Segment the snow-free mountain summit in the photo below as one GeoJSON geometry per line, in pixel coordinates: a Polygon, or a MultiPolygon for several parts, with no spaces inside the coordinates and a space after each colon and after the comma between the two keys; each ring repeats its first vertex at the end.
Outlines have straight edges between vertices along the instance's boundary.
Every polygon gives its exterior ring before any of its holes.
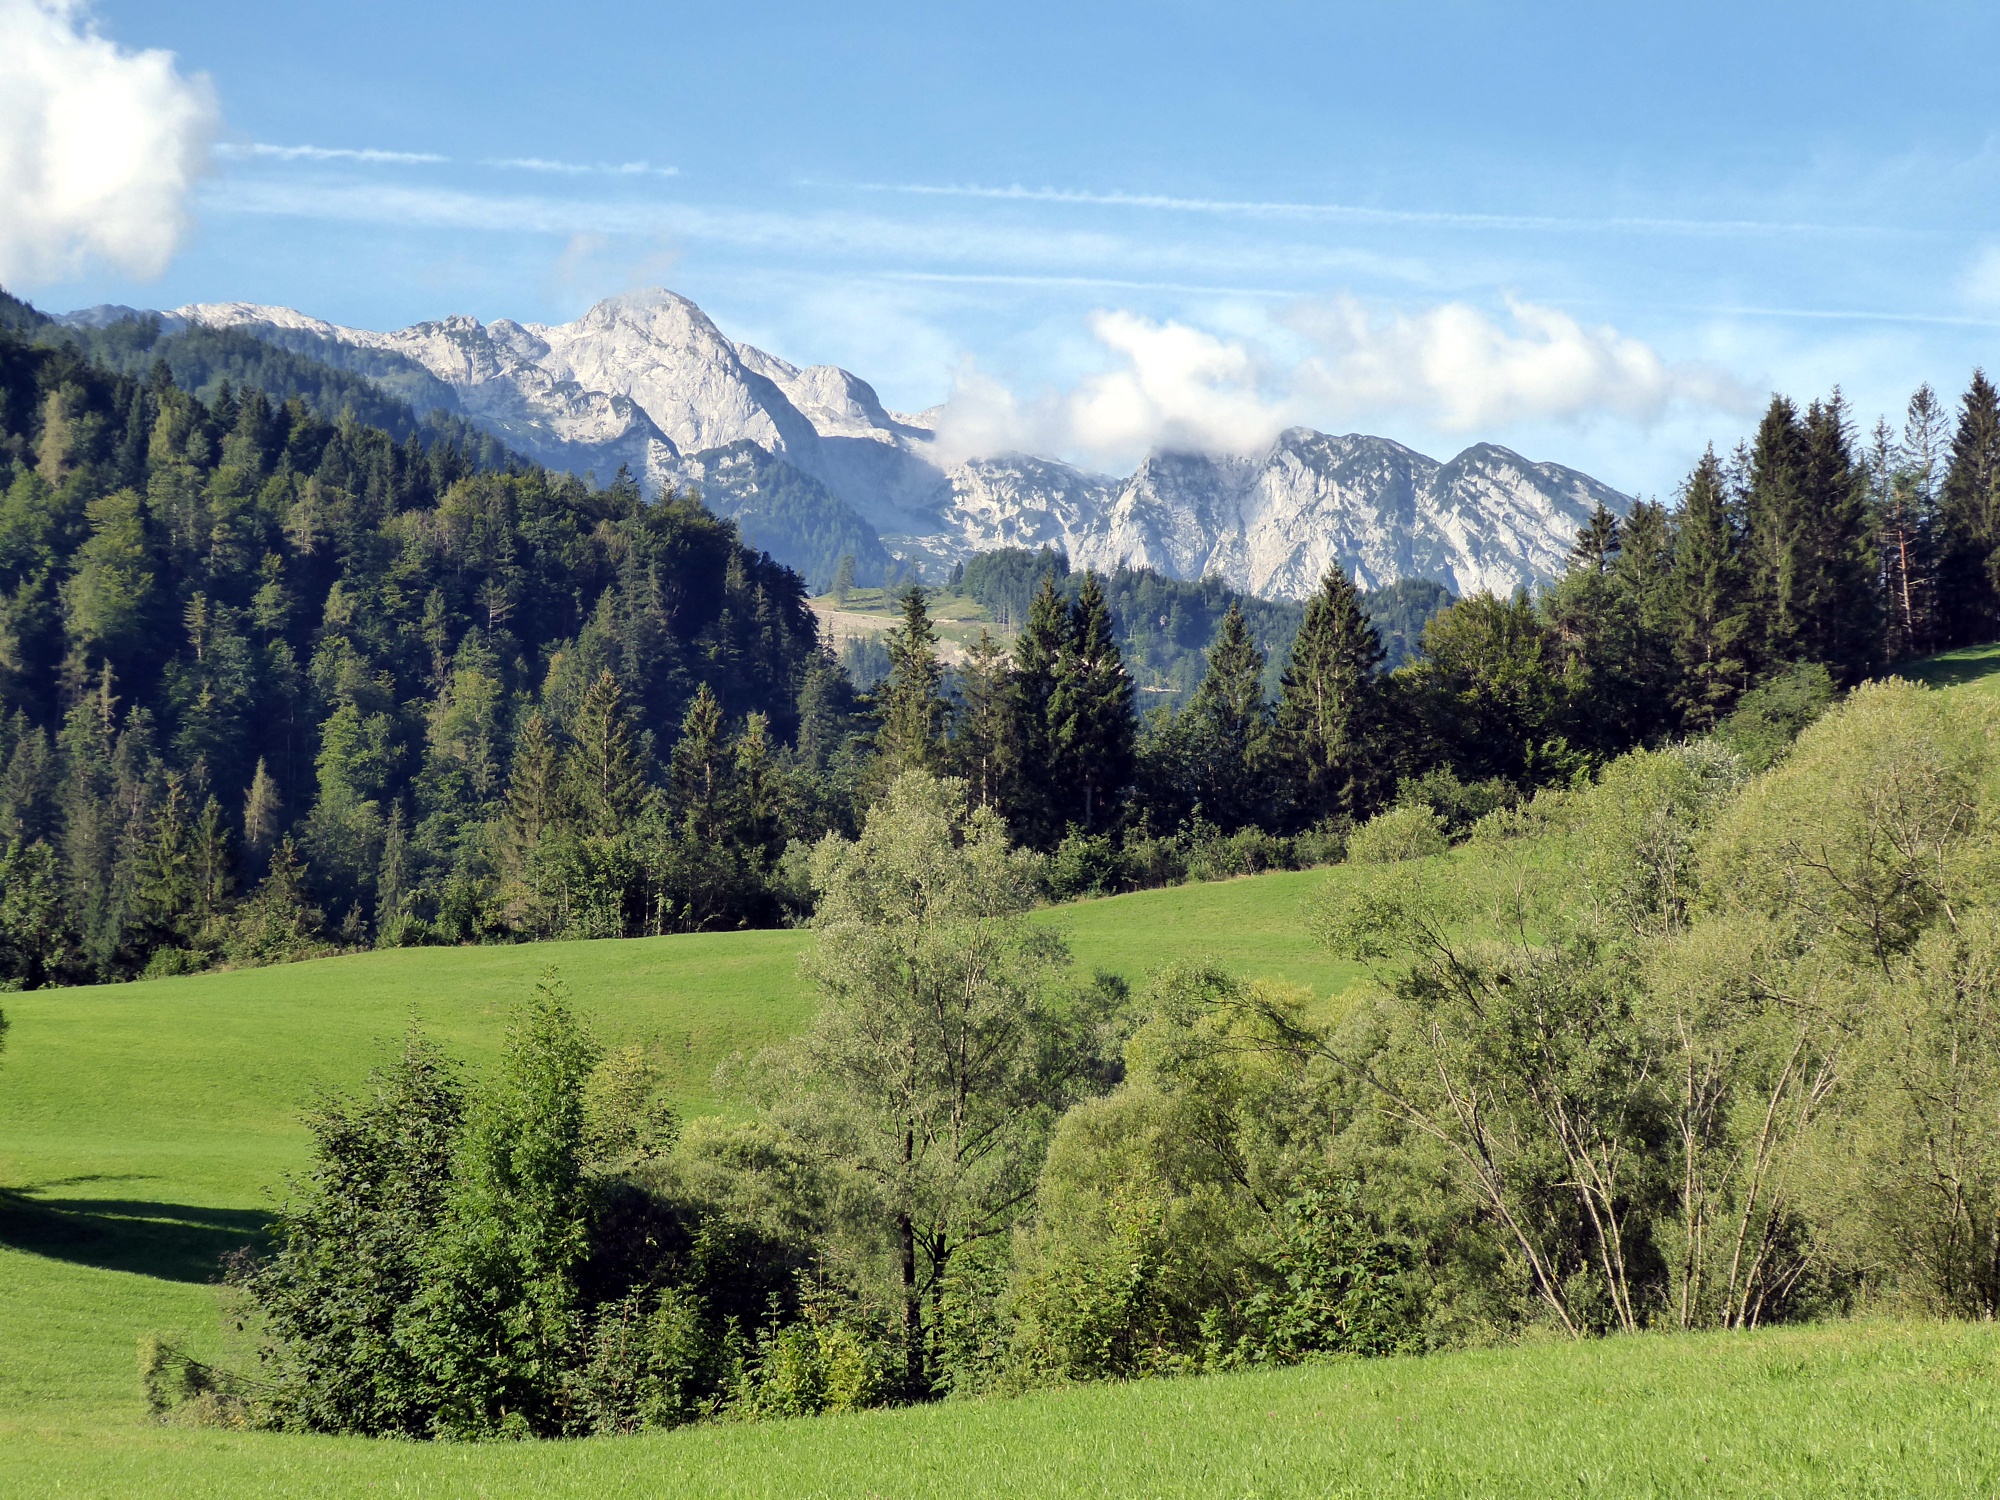
{"type": "Polygon", "coordinates": [[[549,326],[455,316],[387,333],[345,328],[284,308],[239,303],[193,304],[165,316],[172,322],[230,327],[371,377],[423,409],[452,409],[539,462],[604,476],[624,464],[651,489],[695,483],[718,511],[737,517],[749,539],[822,582],[841,553],[855,553],[865,576],[897,556],[930,572],[972,552],[1005,546],[1059,546],[1080,566],[1145,565],[1181,578],[1218,574],[1235,587],[1266,596],[1302,597],[1336,561],[1371,589],[1414,575],[1439,580],[1457,592],[1506,591],[1552,577],[1597,504],[1623,513],[1630,498],[1579,472],[1479,443],[1444,464],[1384,438],[1288,429],[1260,453],[1227,455],[1155,452],[1127,478],[1092,473],[1056,459],[1008,452],[945,462],[930,419],[887,411],[866,381],[833,366],[799,367],[725,336],[692,301],[660,289],[604,300],[572,323],[549,326]]]}

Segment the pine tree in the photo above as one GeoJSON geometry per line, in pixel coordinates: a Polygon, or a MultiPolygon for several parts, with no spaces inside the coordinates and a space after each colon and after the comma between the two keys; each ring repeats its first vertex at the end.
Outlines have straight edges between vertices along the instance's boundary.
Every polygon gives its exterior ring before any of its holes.
{"type": "Polygon", "coordinates": [[[1711,446],[1689,477],[1673,525],[1671,578],[1668,601],[1668,633],[1675,664],[1675,708],[1686,727],[1699,731],[1712,727],[1747,684],[1750,672],[1744,649],[1750,622],[1746,610],[1736,534],[1729,510],[1722,467],[1711,446]]]}
{"type": "Polygon", "coordinates": [[[856,564],[854,556],[850,553],[843,554],[839,561],[831,588],[831,593],[837,603],[844,606],[856,584],[856,564]]]}
{"type": "Polygon", "coordinates": [[[1271,761],[1271,717],[1261,682],[1267,658],[1251,638],[1239,606],[1233,601],[1207,657],[1207,670],[1186,711],[1195,724],[1196,788],[1202,814],[1227,832],[1260,820],[1266,811],[1271,761]]]}
{"type": "Polygon", "coordinates": [[[1095,573],[1088,573],[1069,613],[1069,647],[1059,658],[1049,699],[1049,716],[1058,775],[1056,808],[1089,835],[1112,823],[1118,801],[1130,783],[1133,769],[1135,729],[1132,706],[1132,686],[1115,639],[1107,601],[1095,573]]]}
{"type": "Polygon", "coordinates": [[[890,673],[879,693],[881,727],[876,741],[884,775],[890,779],[906,770],[935,771],[941,758],[947,705],[942,692],[942,668],[938,658],[936,629],[931,624],[922,588],[912,582],[902,595],[902,625],[888,632],[886,641],[891,663],[890,673]]]}
{"type": "Polygon", "coordinates": [[[1995,577],[2000,555],[2000,395],[1981,370],[1975,370],[1961,407],[1942,490],[1939,530],[1939,593],[1944,634],[1949,645],[1979,644],[2000,634],[2000,577],[1995,577]]]}
{"type": "Polygon", "coordinates": [[[1302,624],[1284,668],[1275,720],[1276,747],[1289,780],[1288,793],[1298,822],[1309,824],[1331,816],[1365,817],[1386,768],[1379,763],[1382,684],[1378,674],[1385,652],[1347,573],[1335,564],[1307,604],[1302,624]]]}

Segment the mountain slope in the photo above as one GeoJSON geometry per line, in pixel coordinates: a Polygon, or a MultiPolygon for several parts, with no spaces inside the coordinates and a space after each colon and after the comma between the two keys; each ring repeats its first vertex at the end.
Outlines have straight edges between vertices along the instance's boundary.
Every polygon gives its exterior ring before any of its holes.
{"type": "Polygon", "coordinates": [[[1595,505],[1623,512],[1630,499],[1584,474],[1479,443],[1444,464],[1384,438],[1290,429],[1257,455],[1153,454],[1123,481],[1046,457],[1003,453],[943,464],[927,422],[889,412],[866,381],[832,366],[801,367],[726,337],[692,301],[657,289],[602,301],[573,323],[549,326],[455,316],[386,334],[341,327],[286,309],[231,302],[183,307],[170,317],[244,331],[380,380],[419,408],[448,405],[528,456],[553,466],[607,474],[624,464],[652,490],[692,484],[712,490],[721,510],[742,511],[744,476],[764,472],[739,446],[749,444],[816,488],[785,487],[794,521],[811,510],[810,524],[766,528],[775,556],[819,576],[828,546],[847,546],[865,566],[877,555],[872,536],[928,573],[990,548],[1058,546],[1084,566],[1144,565],[1178,578],[1218,575],[1235,587],[1268,596],[1303,597],[1336,562],[1370,589],[1421,576],[1459,592],[1506,592],[1552,578],[1595,505]]]}

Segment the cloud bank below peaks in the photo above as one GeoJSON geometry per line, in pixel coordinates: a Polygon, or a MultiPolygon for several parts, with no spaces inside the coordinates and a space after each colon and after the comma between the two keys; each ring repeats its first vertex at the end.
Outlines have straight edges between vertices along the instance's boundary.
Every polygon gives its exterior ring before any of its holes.
{"type": "Polygon", "coordinates": [[[168,51],[125,51],[97,32],[80,0],[0,0],[0,283],[34,286],[76,275],[93,259],[138,276],[152,276],[164,271],[189,226],[189,192],[205,167],[220,113],[206,76],[183,77],[168,51]]]}
{"type": "Polygon", "coordinates": [[[1466,303],[1447,303],[1418,312],[1374,313],[1350,296],[1295,305],[1272,341],[1220,336],[1177,322],[1156,322],[1127,311],[1093,313],[1089,325],[1108,365],[1065,391],[1046,391],[1024,400],[966,360],[937,419],[939,455],[949,460],[1004,451],[1051,453],[1117,470],[1156,450],[1244,454],[1258,452],[1288,426],[1305,425],[1337,431],[1382,421],[1411,423],[1439,433],[1498,435],[1497,430],[1528,423],[1588,424],[1606,418],[1649,427],[1676,409],[1746,412],[1755,404],[1749,391],[1723,372],[1698,364],[1668,362],[1647,344],[1607,326],[1589,328],[1561,311],[1511,299],[1503,322],[1466,303]],[[1268,345],[1291,345],[1282,359],[1268,345]]]}

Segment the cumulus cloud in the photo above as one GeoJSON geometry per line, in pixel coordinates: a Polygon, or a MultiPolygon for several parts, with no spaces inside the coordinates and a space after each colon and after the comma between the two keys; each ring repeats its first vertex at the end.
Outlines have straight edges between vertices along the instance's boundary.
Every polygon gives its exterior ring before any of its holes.
{"type": "Polygon", "coordinates": [[[163,272],[188,226],[190,189],[204,168],[220,113],[206,76],[184,77],[167,51],[125,51],[97,32],[81,0],[0,0],[0,281],[33,285],[72,276],[94,259],[142,277],[163,272]]]}
{"type": "Polygon", "coordinates": [[[1322,351],[1299,367],[1294,385],[1313,405],[1335,411],[1405,411],[1417,413],[1444,431],[1465,431],[1525,420],[1573,420],[1606,414],[1649,425],[1675,404],[1741,410],[1748,396],[1729,377],[1700,365],[1671,364],[1645,343],[1607,326],[1587,328],[1565,313],[1518,300],[1509,300],[1510,328],[1463,302],[1445,304],[1414,314],[1373,315],[1354,298],[1339,298],[1296,308],[1290,322],[1322,351]]]}
{"type": "Polygon", "coordinates": [[[1128,312],[1098,312],[1089,323],[1109,367],[1069,388],[1022,399],[968,362],[960,365],[951,397],[938,413],[939,452],[948,459],[1010,449],[1055,453],[1113,466],[1155,449],[1228,453],[1253,453],[1292,424],[1341,429],[1375,420],[1405,418],[1444,432],[1491,431],[1522,422],[1577,421],[1608,417],[1649,426],[1673,408],[1746,410],[1750,394],[1729,377],[1706,366],[1670,363],[1645,343],[1608,327],[1587,328],[1561,311],[1510,301],[1506,325],[1467,304],[1451,303],[1412,313],[1377,314],[1346,297],[1296,305],[1287,316],[1285,333],[1308,351],[1283,361],[1256,340],[1220,336],[1176,322],[1157,323],[1128,312]]]}

